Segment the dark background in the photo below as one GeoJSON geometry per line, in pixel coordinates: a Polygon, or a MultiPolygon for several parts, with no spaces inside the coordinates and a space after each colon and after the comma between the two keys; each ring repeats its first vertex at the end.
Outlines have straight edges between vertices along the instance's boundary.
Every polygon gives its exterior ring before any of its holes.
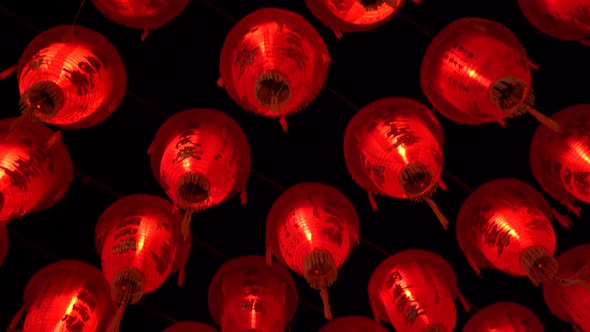
{"type": "MultiPolygon", "coordinates": [[[[524,304],[536,313],[548,331],[567,331],[572,328],[551,315],[544,303],[540,289],[532,286],[527,278],[518,278],[487,270],[480,279],[473,273],[456,243],[453,224],[459,208],[471,188],[498,177],[516,177],[539,187],[531,174],[528,161],[530,139],[538,124],[530,115],[509,121],[507,129],[495,124],[476,127],[456,125],[438,115],[445,132],[445,173],[442,177],[450,189],[434,196],[451,222],[451,232],[444,232],[427,205],[386,198],[376,198],[381,210],[373,214],[365,193],[349,177],[342,151],[344,127],[355,112],[351,103],[360,107],[383,96],[408,96],[429,105],[419,86],[420,62],[432,35],[457,18],[468,16],[484,17],[503,23],[517,35],[540,70],[532,73],[538,109],[549,115],[571,104],[588,103],[589,49],[576,43],[556,40],[537,32],[523,17],[515,1],[423,1],[421,7],[409,2],[393,20],[372,32],[348,34],[340,41],[311,14],[302,0],[194,0],[177,19],[150,34],[145,43],[140,41],[141,32],[109,22],[86,0],[77,22],[105,35],[119,50],[125,62],[129,78],[128,93],[117,112],[97,127],[63,134],[78,173],[65,198],[52,209],[9,222],[10,252],[0,272],[0,330],[4,328],[21,305],[26,282],[43,266],[61,259],[77,259],[101,266],[94,245],[94,227],[100,213],[120,196],[136,193],[165,195],[154,180],[146,151],[157,130],[169,115],[191,107],[210,107],[228,112],[242,127],[251,142],[253,170],[248,184],[249,204],[242,208],[237,197],[193,218],[194,243],[184,288],[177,288],[175,275],[154,293],[145,296],[140,304],[129,307],[123,320],[122,331],[160,331],[176,320],[194,320],[212,324],[207,305],[208,286],[214,273],[226,260],[242,255],[264,254],[264,226],[269,207],[285,188],[304,181],[321,181],[340,189],[354,202],[360,216],[362,241],[339,272],[339,280],[330,291],[334,315],[371,315],[367,294],[367,283],[375,267],[390,254],[409,248],[425,248],[438,253],[451,263],[458,276],[460,289],[473,305],[480,308],[503,299],[524,304]],[[324,38],[333,59],[325,88],[307,109],[289,119],[290,133],[284,134],[276,121],[256,116],[237,107],[224,90],[216,87],[221,46],[235,19],[265,5],[294,10],[309,20],[324,38]]],[[[72,23],[80,5],[79,1],[0,0],[0,68],[15,64],[25,47],[38,33],[57,25],[72,23]]],[[[291,328],[295,332],[315,332],[324,324],[320,298],[300,277],[294,276],[302,300],[291,328]]],[[[590,239],[588,222],[579,222],[568,232],[556,226],[559,253],[590,239]]],[[[18,90],[14,75],[0,82],[0,108],[4,117],[17,115],[18,90]]],[[[468,318],[458,302],[457,332],[468,318]]]]}

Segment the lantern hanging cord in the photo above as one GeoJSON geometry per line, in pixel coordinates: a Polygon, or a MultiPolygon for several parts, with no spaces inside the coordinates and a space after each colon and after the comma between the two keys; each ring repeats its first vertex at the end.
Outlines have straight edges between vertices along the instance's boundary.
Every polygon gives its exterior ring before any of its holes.
{"type": "Polygon", "coordinates": [[[73,33],[75,26],[81,14],[83,8],[86,2],[86,0],[81,0],[80,4],[74,17],[74,19],[72,23],[70,33],[73,33]]]}

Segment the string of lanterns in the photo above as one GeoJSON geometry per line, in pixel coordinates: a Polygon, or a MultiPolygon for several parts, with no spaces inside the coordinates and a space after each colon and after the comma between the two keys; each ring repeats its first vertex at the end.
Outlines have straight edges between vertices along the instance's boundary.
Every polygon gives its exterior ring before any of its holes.
{"type": "MultiPolygon", "coordinates": [[[[59,261],[40,270],[30,281],[24,295],[24,308],[17,314],[9,331],[118,331],[125,307],[138,302],[142,295],[156,290],[170,274],[178,272],[181,285],[184,265],[190,254],[190,224],[192,213],[211,208],[241,192],[241,203],[246,204],[246,184],[250,171],[250,147],[239,125],[222,111],[193,108],[176,114],[161,126],[149,150],[154,176],[171,201],[152,195],[129,195],[114,202],[98,219],[95,236],[97,250],[102,261],[102,271],[79,261],[59,261]]],[[[18,64],[0,75],[5,77],[15,70],[21,95],[21,118],[4,119],[0,124],[2,151],[0,255],[0,265],[8,249],[4,223],[49,208],[63,197],[73,179],[73,163],[58,131],[54,132],[42,123],[70,130],[99,125],[117,109],[127,89],[124,63],[114,46],[99,33],[77,25],[56,27],[39,34],[26,48],[18,64]]],[[[579,216],[581,203],[590,203],[588,127],[590,105],[574,105],[548,118],[535,109],[530,70],[535,67],[514,35],[500,24],[484,19],[464,18],[451,23],[436,36],[426,52],[420,74],[423,92],[440,114],[459,124],[480,125],[529,113],[542,123],[534,135],[530,157],[533,174],[545,191],[579,216]]],[[[210,313],[223,331],[284,331],[295,314],[298,292],[286,268],[272,262],[272,255],[320,292],[326,319],[332,319],[327,290],[336,280],[338,271],[359,239],[359,221],[353,204],[336,189],[320,183],[302,183],[289,188],[276,200],[267,217],[267,257],[243,256],[225,263],[214,277],[209,290],[210,313]]],[[[590,283],[590,246],[576,246],[554,259],[556,240],[552,220],[567,228],[572,220],[556,212],[533,187],[517,179],[497,179],[481,185],[463,202],[456,222],[457,240],[473,269],[495,268],[513,276],[527,276],[536,285],[542,285],[545,299],[553,314],[582,331],[590,331],[590,283]]],[[[219,84],[241,108],[268,117],[277,118],[286,132],[286,117],[305,108],[322,89],[331,59],[321,36],[299,14],[275,8],[258,10],[241,19],[227,36],[221,55],[219,84]]],[[[344,150],[347,166],[354,180],[368,192],[372,208],[378,209],[373,194],[427,203],[446,230],[449,222],[431,197],[439,189],[447,189],[441,179],[443,131],[432,111],[417,101],[402,97],[387,97],[376,101],[359,110],[346,127],[344,150]]],[[[393,325],[399,331],[451,332],[455,327],[456,299],[469,311],[469,305],[461,295],[453,268],[441,257],[425,250],[406,250],[390,256],[374,271],[367,288],[375,320],[393,325]]],[[[400,11],[404,0],[363,1],[347,0],[336,5],[328,1],[307,2],[313,14],[337,33],[375,29],[400,11]]],[[[580,18],[590,10],[590,4],[573,1],[534,3],[522,0],[518,4],[533,26],[557,38],[581,41],[590,35],[590,27],[580,18]]],[[[139,1],[140,5],[114,0],[93,1],[97,8],[113,21],[148,32],[175,18],[189,1],[139,1]]],[[[464,327],[464,331],[482,331],[486,328],[544,330],[532,312],[518,304],[499,302],[477,312],[464,327]]],[[[337,330],[344,325],[352,332],[364,330],[380,331],[381,325],[361,317],[344,317],[328,323],[321,331],[337,330]]],[[[181,322],[166,331],[216,330],[195,322],[181,322]]]]}

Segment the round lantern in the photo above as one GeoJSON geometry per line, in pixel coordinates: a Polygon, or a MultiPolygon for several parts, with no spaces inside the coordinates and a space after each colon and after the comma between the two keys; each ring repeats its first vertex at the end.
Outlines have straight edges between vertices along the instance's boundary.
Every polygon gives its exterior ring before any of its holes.
{"type": "Polygon", "coordinates": [[[301,183],[286,190],[273,204],[267,218],[266,234],[267,248],[267,262],[271,262],[271,253],[282,263],[301,276],[305,278],[311,287],[319,291],[322,299],[326,318],[331,319],[332,315],[329,305],[327,289],[337,280],[337,271],[343,264],[354,247],[358,243],[359,223],[355,208],[345,195],[334,188],[320,183],[301,183]]]}
{"type": "Polygon", "coordinates": [[[145,39],[150,31],[158,28],[176,18],[185,8],[188,4],[190,0],[137,0],[133,1],[125,0],[93,0],[94,5],[100,12],[111,20],[119,24],[143,30],[142,40],[145,39]]]}
{"type": "Polygon", "coordinates": [[[530,332],[544,332],[544,327],[534,313],[525,307],[519,304],[511,302],[498,302],[480,310],[470,318],[463,328],[462,332],[487,332],[491,331],[514,332],[519,332],[523,331],[530,332]]]}
{"type": "Polygon", "coordinates": [[[115,307],[110,297],[109,286],[100,270],[83,262],[72,260],[65,260],[48,265],[37,272],[27,284],[24,295],[24,306],[16,316],[8,331],[12,331],[16,326],[22,315],[26,315],[22,327],[22,332],[37,332],[44,331],[67,332],[101,332],[105,331],[115,311],[115,307]]]}
{"type": "Polygon", "coordinates": [[[448,222],[430,197],[440,186],[445,188],[440,178],[443,166],[442,148],[443,144],[443,134],[441,126],[427,107],[412,99],[400,97],[390,97],[377,100],[362,108],[349,122],[344,137],[344,153],[348,169],[354,180],[369,193],[369,197],[374,210],[378,208],[372,196],[373,193],[386,196],[417,201],[425,201],[432,207],[445,229],[448,227],[448,222]]]}
{"type": "Polygon", "coordinates": [[[560,268],[557,281],[549,282],[543,284],[543,293],[545,302],[553,314],[560,319],[570,323],[579,331],[590,332],[590,244],[585,244],[573,248],[560,255],[557,259],[560,268]]]}
{"type": "Polygon", "coordinates": [[[183,322],[178,322],[167,328],[162,332],[219,332],[217,329],[205,324],[197,322],[189,321],[181,321],[183,322]]]}
{"type": "Polygon", "coordinates": [[[581,201],[590,204],[590,133],[590,104],[569,106],[553,115],[552,119],[558,123],[562,130],[559,134],[540,126],[536,131],[531,144],[530,161],[533,174],[545,191],[568,207],[573,212],[580,216],[580,208],[572,204],[581,201]]]}
{"type": "Polygon", "coordinates": [[[296,13],[275,8],[259,9],[246,16],[234,26],[227,36],[221,52],[219,84],[224,86],[231,98],[244,109],[266,117],[279,118],[284,130],[287,131],[286,117],[306,107],[316,96],[323,87],[330,61],[329,53],[323,40],[314,28],[302,17],[296,13]]]}
{"type": "Polygon", "coordinates": [[[330,0],[305,0],[306,4],[310,11],[324,24],[335,32],[338,39],[342,38],[342,32],[368,31],[377,28],[391,19],[397,14],[404,4],[406,0],[342,0],[338,1],[330,0]]]}
{"type": "Polygon", "coordinates": [[[250,331],[283,332],[294,316],[298,303],[297,289],[291,276],[283,266],[266,264],[264,257],[256,256],[244,256],[229,261],[222,265],[216,273],[209,288],[209,309],[212,316],[223,331],[250,331]]]}
{"type": "Polygon", "coordinates": [[[30,212],[38,212],[49,208],[62,199],[73,179],[73,166],[68,150],[61,140],[55,137],[53,132],[43,124],[26,121],[22,122],[17,118],[0,119],[0,220],[6,221],[16,219],[30,212]],[[48,145],[49,140],[53,140],[52,145],[48,145]],[[20,123],[19,127],[15,127],[16,123],[20,123]]]}
{"type": "Polygon", "coordinates": [[[114,301],[119,304],[119,309],[110,327],[110,331],[117,331],[126,305],[137,303],[143,295],[151,292],[158,288],[171,273],[177,250],[180,231],[181,214],[173,211],[173,205],[165,199],[151,195],[137,194],[123,197],[108,207],[100,217],[96,227],[95,239],[97,250],[101,257],[103,273],[111,286],[111,295],[114,301]]]}
{"type": "Polygon", "coordinates": [[[6,225],[2,225],[0,222],[0,268],[6,257],[8,252],[9,242],[8,231],[6,227],[6,225]]]}
{"type": "Polygon", "coordinates": [[[387,332],[386,328],[373,320],[365,317],[359,316],[348,316],[346,317],[338,318],[331,321],[319,330],[319,332],[383,332],[387,332]]]}
{"type": "Polygon", "coordinates": [[[126,74],[123,62],[115,47],[102,35],[85,27],[68,25],[55,27],[40,34],[28,45],[19,61],[17,75],[21,98],[21,105],[24,117],[70,129],[86,128],[99,124],[112,114],[119,106],[126,92],[126,74]]]}
{"type": "Polygon", "coordinates": [[[176,114],[167,120],[159,129],[150,148],[151,165],[154,176],[176,206],[186,211],[182,226],[183,234],[186,240],[190,231],[190,221],[193,212],[213,207],[242,191],[242,204],[246,201],[245,187],[250,171],[250,148],[246,137],[239,125],[230,117],[222,112],[209,109],[191,109],[176,114]]]}
{"type": "Polygon", "coordinates": [[[504,120],[527,112],[555,130],[559,130],[558,125],[533,109],[534,95],[531,85],[530,61],[526,58],[526,51],[512,32],[499,23],[479,18],[461,18],[448,25],[433,39],[424,56],[421,69],[421,84],[423,92],[438,111],[451,120],[460,124],[479,125],[491,122],[498,122],[505,126],[504,120]]]}
{"type": "Polygon", "coordinates": [[[528,276],[535,285],[555,278],[558,267],[557,261],[553,257],[556,246],[556,239],[554,230],[551,224],[552,216],[552,210],[541,194],[525,182],[515,179],[506,178],[491,181],[484,184],[474,191],[465,201],[460,209],[456,224],[458,242],[472,268],[479,274],[479,268],[494,268],[514,276],[528,276]]]}
{"type": "Polygon", "coordinates": [[[456,308],[454,302],[455,298],[460,297],[457,284],[457,279],[451,266],[441,257],[429,251],[414,249],[400,252],[391,256],[381,263],[373,273],[369,282],[369,297],[375,320],[392,324],[395,329],[400,332],[452,332],[456,322],[456,308]]]}
{"type": "Polygon", "coordinates": [[[590,37],[590,3],[584,0],[563,0],[559,1],[551,0],[518,0],[518,4],[522,12],[526,18],[535,28],[544,33],[555,38],[565,40],[575,40],[580,41],[590,37]]]}

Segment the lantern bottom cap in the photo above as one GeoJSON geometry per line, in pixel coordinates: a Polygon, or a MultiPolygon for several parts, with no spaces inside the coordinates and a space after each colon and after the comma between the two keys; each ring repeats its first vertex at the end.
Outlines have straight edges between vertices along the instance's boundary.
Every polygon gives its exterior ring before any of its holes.
{"type": "Polygon", "coordinates": [[[292,93],[290,86],[286,77],[277,71],[266,71],[257,79],[255,89],[255,98],[261,106],[268,108],[273,112],[279,112],[283,108],[282,106],[290,100],[292,93]]]}
{"type": "Polygon", "coordinates": [[[418,199],[424,197],[432,195],[436,189],[434,178],[431,171],[425,165],[418,163],[413,163],[408,165],[402,170],[399,180],[403,191],[410,198],[418,199]]]}
{"type": "Polygon", "coordinates": [[[529,107],[533,106],[535,97],[533,91],[527,83],[517,78],[510,76],[506,76],[495,81],[490,88],[490,98],[493,104],[507,117],[513,117],[521,115],[527,112],[529,107]]]}
{"type": "Polygon", "coordinates": [[[21,107],[24,107],[23,111],[29,110],[35,118],[45,121],[54,117],[63,106],[65,101],[64,93],[59,85],[52,81],[40,81],[35,83],[23,92],[21,99],[21,107]]]}
{"type": "Polygon", "coordinates": [[[531,247],[525,250],[522,254],[520,260],[521,265],[527,273],[532,283],[537,286],[544,282],[554,280],[557,276],[558,268],[559,266],[557,261],[545,248],[538,246],[534,247],[531,247]]]}
{"type": "Polygon", "coordinates": [[[143,295],[145,284],[145,277],[142,272],[135,268],[131,267],[120,270],[115,276],[112,282],[111,291],[111,295],[114,301],[121,304],[134,304],[138,302],[143,295]]]}
{"type": "Polygon", "coordinates": [[[178,200],[178,204],[183,208],[185,204],[189,206],[196,203],[202,203],[208,199],[210,195],[211,185],[209,180],[204,175],[197,173],[186,173],[179,180],[176,193],[178,200]]]}
{"type": "Polygon", "coordinates": [[[303,262],[304,274],[305,278],[311,287],[317,290],[328,288],[337,280],[337,271],[334,259],[331,253],[325,250],[317,249],[314,250],[305,257],[303,262]]]}

